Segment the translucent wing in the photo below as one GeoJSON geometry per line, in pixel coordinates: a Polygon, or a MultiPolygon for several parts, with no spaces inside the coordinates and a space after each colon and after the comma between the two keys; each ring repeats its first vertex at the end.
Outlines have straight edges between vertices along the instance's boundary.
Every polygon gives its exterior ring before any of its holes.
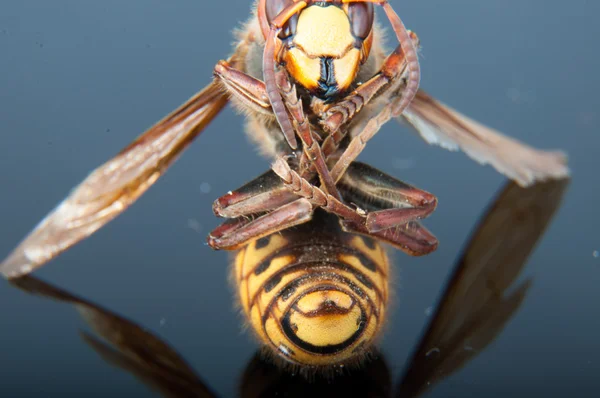
{"type": "Polygon", "coordinates": [[[531,284],[531,280],[527,280],[514,289],[510,289],[536,244],[553,218],[568,184],[568,180],[538,183],[528,188],[520,187],[511,181],[488,210],[460,258],[429,327],[412,358],[409,368],[402,381],[399,396],[408,397],[418,396],[431,386],[459,369],[483,351],[497,336],[519,308],[524,299],[531,284]]]}
{"type": "Polygon", "coordinates": [[[461,150],[475,160],[483,164],[489,164],[501,173],[512,179],[522,186],[527,186],[537,181],[542,181],[552,178],[563,178],[569,175],[566,155],[559,151],[541,151],[526,145],[497,131],[483,125],[459,113],[420,90],[410,105],[403,113],[403,119],[413,126],[428,143],[437,145],[453,151],[461,150]]]}
{"type": "Polygon", "coordinates": [[[38,225],[0,265],[0,271],[6,278],[12,278],[29,273],[93,233],[121,213],[147,190],[167,169],[178,156],[217,114],[226,104],[228,99],[219,86],[213,82],[169,115],[148,130],[112,159],[95,170],[82,182],[38,225]]]}

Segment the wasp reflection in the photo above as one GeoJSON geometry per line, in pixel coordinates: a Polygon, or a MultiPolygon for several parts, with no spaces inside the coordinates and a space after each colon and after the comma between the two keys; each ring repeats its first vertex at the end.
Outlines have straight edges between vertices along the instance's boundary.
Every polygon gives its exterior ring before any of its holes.
{"type": "MultiPolygon", "coordinates": [[[[549,224],[559,206],[569,181],[563,180],[537,184],[528,188],[522,188],[511,182],[505,187],[482,217],[465,248],[443,293],[431,322],[407,364],[405,372],[394,389],[390,372],[382,355],[377,354],[360,369],[346,371],[331,380],[317,379],[310,382],[303,378],[286,373],[257,354],[247,366],[239,387],[241,397],[263,397],[281,395],[292,397],[312,395],[343,396],[351,395],[386,397],[417,397],[479,355],[502,331],[508,320],[516,313],[526,296],[532,279],[512,286],[533,249],[549,224]]],[[[107,362],[132,374],[149,387],[166,397],[218,397],[177,352],[150,332],[123,317],[82,298],[30,276],[10,281],[15,286],[29,293],[74,305],[98,336],[82,332],[81,338],[107,362]]]]}

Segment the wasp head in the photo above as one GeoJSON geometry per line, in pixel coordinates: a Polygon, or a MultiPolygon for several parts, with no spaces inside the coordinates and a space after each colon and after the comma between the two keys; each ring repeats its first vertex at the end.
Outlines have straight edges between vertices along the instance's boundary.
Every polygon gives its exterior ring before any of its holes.
{"type": "MultiPolygon", "coordinates": [[[[350,87],[356,76],[360,67],[368,58],[373,38],[372,33],[374,18],[374,11],[372,3],[348,3],[324,1],[306,1],[307,6],[289,17],[279,28],[276,61],[285,66],[290,76],[299,84],[313,94],[323,99],[330,99],[344,92],[350,87]]],[[[259,18],[264,36],[267,37],[275,18],[288,7],[294,4],[294,0],[261,0],[259,7],[259,18]]]]}

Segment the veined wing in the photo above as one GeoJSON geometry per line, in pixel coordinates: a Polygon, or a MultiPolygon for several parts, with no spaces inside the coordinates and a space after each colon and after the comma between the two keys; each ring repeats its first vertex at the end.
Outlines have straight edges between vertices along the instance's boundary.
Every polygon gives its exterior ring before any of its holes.
{"type": "Polygon", "coordinates": [[[213,82],[140,136],[113,158],[95,170],[82,182],[51,212],[38,225],[0,265],[0,271],[6,278],[14,278],[30,272],[34,270],[93,233],[121,213],[144,193],[167,169],[178,156],[226,105],[228,98],[217,84],[213,82]]]}
{"type": "Polygon", "coordinates": [[[407,109],[403,112],[403,119],[413,126],[428,143],[437,145],[453,151],[461,150],[475,160],[483,164],[489,164],[501,173],[512,179],[522,186],[528,186],[538,181],[568,177],[569,172],[566,155],[559,151],[540,151],[502,134],[473,120],[436,100],[420,89],[416,96],[407,109]]]}

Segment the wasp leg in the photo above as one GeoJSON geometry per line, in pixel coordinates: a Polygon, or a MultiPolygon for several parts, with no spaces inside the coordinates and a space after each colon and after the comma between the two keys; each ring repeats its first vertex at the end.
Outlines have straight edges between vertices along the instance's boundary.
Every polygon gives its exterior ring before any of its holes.
{"type": "MultiPolygon", "coordinates": [[[[385,60],[379,72],[367,81],[362,84],[340,101],[326,111],[321,124],[327,131],[332,132],[337,131],[340,126],[350,121],[353,117],[357,113],[374,98],[379,96],[395,86],[392,83],[396,82],[399,77],[402,77],[407,69],[407,60],[400,44],[385,60]]],[[[413,32],[409,32],[410,36],[414,46],[418,49],[419,43],[419,37],[413,32]]]]}
{"type": "Polygon", "coordinates": [[[230,66],[229,62],[223,61],[219,61],[214,69],[214,75],[233,98],[241,103],[245,106],[258,112],[269,116],[273,116],[273,112],[269,100],[264,82],[253,77],[241,71],[230,66]]]}
{"type": "Polygon", "coordinates": [[[376,232],[429,216],[435,209],[437,205],[437,198],[433,195],[394,178],[366,164],[359,162],[354,162],[348,168],[339,184],[339,188],[346,202],[353,203],[367,212],[365,227],[370,232],[376,232]]]}
{"type": "Polygon", "coordinates": [[[426,192],[418,190],[391,178],[385,179],[381,172],[375,182],[368,182],[369,178],[377,177],[377,170],[370,168],[361,168],[361,164],[352,168],[353,172],[366,172],[367,174],[363,180],[355,176],[359,183],[360,188],[374,189],[378,186],[386,188],[392,191],[391,198],[386,198],[384,193],[376,197],[372,202],[367,201],[368,193],[358,195],[349,188],[341,192],[347,192],[357,198],[362,198],[361,202],[365,207],[378,210],[371,212],[376,216],[369,218],[370,213],[361,209],[354,209],[345,204],[311,184],[291,168],[280,156],[273,165],[273,169],[293,193],[307,199],[313,206],[317,206],[340,217],[342,227],[349,232],[355,232],[373,237],[384,241],[413,256],[422,255],[429,253],[437,248],[438,241],[429,231],[414,220],[424,217],[434,211],[436,201],[434,197],[426,192]],[[387,200],[407,207],[400,209],[381,209],[382,204],[387,200]],[[422,208],[413,213],[409,203],[420,204],[422,208]],[[369,220],[373,224],[375,231],[369,231],[369,220]],[[384,225],[386,229],[378,229],[384,225]]]}
{"type": "Polygon", "coordinates": [[[346,232],[353,233],[357,233],[371,237],[387,243],[408,254],[414,256],[420,256],[428,254],[436,250],[438,246],[438,241],[436,237],[417,221],[412,221],[399,226],[375,232],[369,232],[364,225],[345,220],[341,220],[341,226],[346,232]]]}
{"type": "Polygon", "coordinates": [[[235,191],[231,191],[225,195],[217,199],[213,204],[213,210],[215,214],[220,217],[233,218],[253,214],[261,213],[273,210],[298,199],[298,196],[293,193],[284,185],[282,180],[271,169],[265,173],[251,181],[235,191]]]}
{"type": "MultiPolygon", "coordinates": [[[[406,89],[406,80],[397,78],[404,76],[408,66],[402,47],[398,46],[394,52],[389,55],[379,73],[358,88],[351,94],[326,112],[321,124],[330,133],[323,144],[323,151],[328,158],[338,147],[340,142],[347,135],[347,130],[341,131],[340,126],[349,121],[368,103],[374,98],[386,95],[390,96],[390,102],[385,105],[376,116],[372,118],[352,140],[331,170],[332,179],[336,182],[340,179],[346,169],[365,147],[367,142],[379,131],[382,125],[403,111],[405,107],[403,96],[397,93],[400,88],[406,89]]],[[[414,32],[409,32],[414,45],[418,46],[419,40],[414,32]]]]}
{"type": "MultiPolygon", "coordinates": [[[[322,186],[331,194],[339,199],[339,194],[332,179],[319,143],[314,137],[294,85],[292,85],[285,70],[276,71],[275,77],[286,107],[289,111],[295,123],[295,129],[303,144],[304,152],[316,170],[320,178],[322,186]]],[[[215,65],[215,75],[233,97],[248,107],[256,110],[261,113],[273,116],[273,112],[264,82],[250,76],[245,73],[231,67],[224,60],[215,65]]]]}
{"type": "Polygon", "coordinates": [[[333,180],[337,183],[343,176],[347,169],[363,150],[370,139],[380,130],[381,126],[388,122],[393,117],[397,117],[394,113],[394,109],[401,97],[395,96],[391,98],[392,102],[387,103],[376,116],[372,117],[352,139],[346,148],[337,160],[330,173],[333,180]]]}
{"type": "Polygon", "coordinates": [[[254,219],[242,217],[235,219],[228,220],[210,233],[207,239],[208,244],[214,249],[219,250],[234,250],[244,245],[249,242],[285,229],[310,221],[313,214],[313,208],[309,201],[303,198],[300,198],[271,212],[254,219]]]}
{"type": "MultiPolygon", "coordinates": [[[[340,126],[346,123],[376,96],[378,97],[390,89],[396,89],[395,83],[399,77],[403,77],[407,69],[407,60],[401,45],[398,45],[396,49],[386,58],[379,72],[370,79],[361,85],[343,99],[327,110],[321,123],[327,131],[332,132],[338,130],[340,126]]],[[[409,32],[414,48],[418,48],[420,42],[418,36],[413,32],[409,32]]]]}
{"type": "Polygon", "coordinates": [[[301,176],[295,171],[291,169],[283,157],[278,157],[272,167],[273,171],[282,179],[284,184],[290,191],[299,196],[305,198],[316,207],[320,207],[329,212],[338,215],[339,217],[359,223],[364,223],[366,219],[363,214],[361,214],[354,209],[348,206],[341,201],[317,187],[301,176]]]}
{"type": "Polygon", "coordinates": [[[392,81],[384,72],[379,73],[357,88],[357,89],[335,105],[327,110],[321,122],[322,127],[329,133],[322,144],[322,150],[327,160],[338,148],[341,142],[346,136],[349,130],[339,128],[344,124],[350,121],[364,106],[370,102],[373,97],[392,81]]]}
{"type": "Polygon", "coordinates": [[[329,169],[325,161],[325,157],[321,149],[320,143],[316,140],[311,129],[310,124],[303,109],[303,106],[297,94],[295,85],[290,82],[290,78],[285,69],[278,69],[275,74],[276,81],[284,100],[285,105],[290,113],[295,124],[296,131],[302,142],[304,153],[319,176],[321,183],[327,193],[333,195],[336,199],[341,199],[340,195],[330,174],[329,169]]]}

